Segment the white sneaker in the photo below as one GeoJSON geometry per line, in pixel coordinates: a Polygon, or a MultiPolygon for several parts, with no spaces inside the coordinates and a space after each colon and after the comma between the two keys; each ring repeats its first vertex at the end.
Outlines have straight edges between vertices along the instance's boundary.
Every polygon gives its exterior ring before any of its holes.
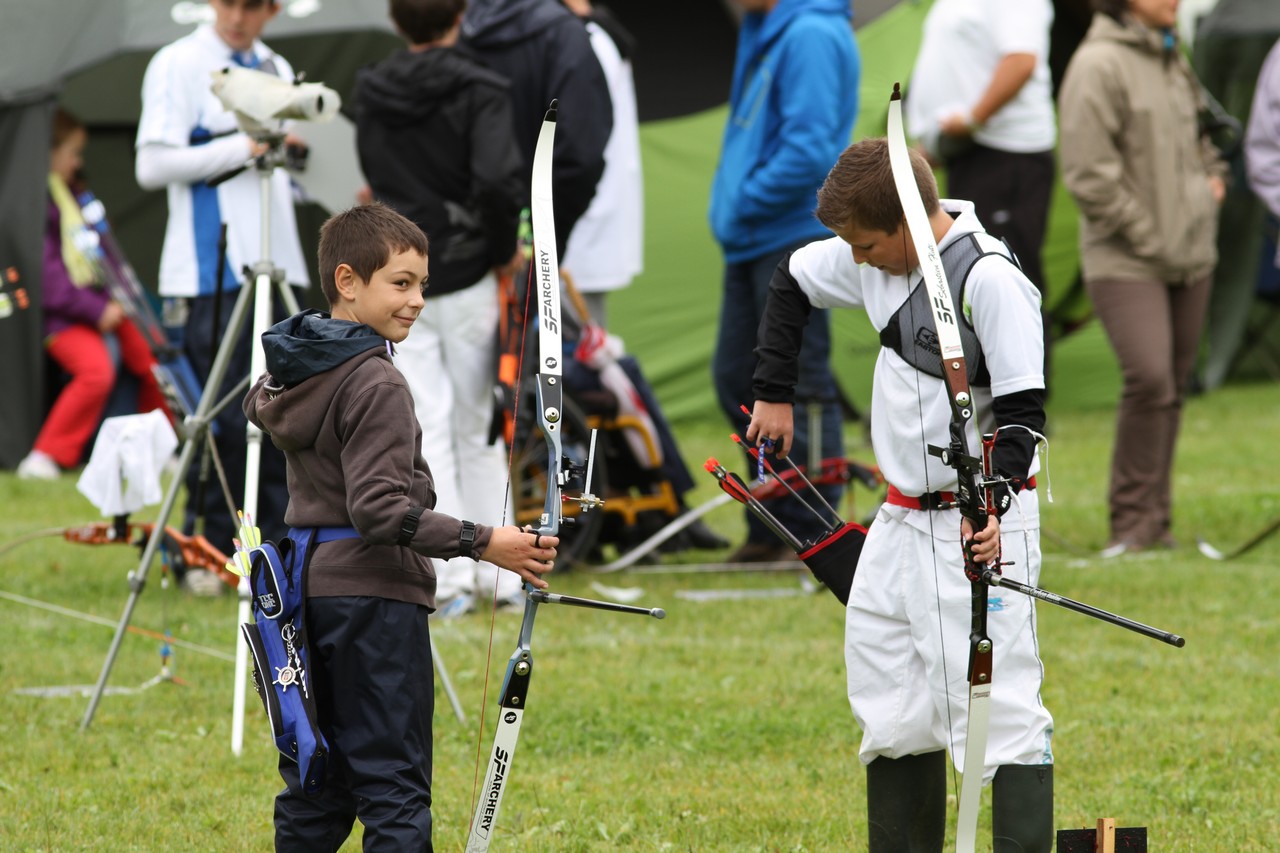
{"type": "Polygon", "coordinates": [[[58,465],[51,457],[44,453],[33,449],[19,464],[16,470],[17,475],[21,479],[55,480],[59,478],[61,471],[58,465]]]}
{"type": "Polygon", "coordinates": [[[1109,545],[1100,551],[1099,555],[1103,560],[1115,559],[1133,551],[1134,550],[1130,544],[1124,541],[1120,541],[1109,545]]]}

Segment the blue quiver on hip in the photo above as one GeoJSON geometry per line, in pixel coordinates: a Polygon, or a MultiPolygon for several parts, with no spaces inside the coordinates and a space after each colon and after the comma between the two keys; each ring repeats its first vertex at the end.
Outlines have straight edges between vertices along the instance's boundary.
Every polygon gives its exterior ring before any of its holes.
{"type": "Polygon", "coordinates": [[[267,540],[250,552],[250,582],[254,622],[242,624],[241,629],[254,661],[254,683],[268,716],[275,745],[281,754],[297,763],[304,794],[315,795],[322,791],[329,746],[319,726],[304,619],[304,575],[314,530],[294,530],[279,545],[267,540]]]}

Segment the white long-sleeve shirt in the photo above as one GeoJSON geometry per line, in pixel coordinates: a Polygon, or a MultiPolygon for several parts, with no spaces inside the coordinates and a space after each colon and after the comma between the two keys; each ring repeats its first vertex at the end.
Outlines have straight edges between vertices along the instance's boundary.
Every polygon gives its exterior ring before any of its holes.
{"type": "MultiPolygon", "coordinates": [[[[193,296],[214,293],[220,225],[227,224],[227,254],[224,289],[239,287],[242,269],[266,258],[284,270],[288,283],[306,287],[310,280],[298,238],[289,178],[282,168],[274,170],[269,179],[271,198],[269,245],[263,243],[261,207],[263,181],[254,167],[210,189],[204,181],[243,165],[250,157],[252,140],[239,130],[234,114],[224,108],[211,89],[212,73],[233,64],[232,51],[209,25],[202,25],[189,35],[160,49],[149,63],[143,82],[141,114],[136,142],[135,176],[143,189],[167,188],[169,215],[160,263],[159,290],[162,296],[193,296]]],[[[287,62],[258,41],[251,49],[258,62],[270,61],[279,76],[292,80],[293,72],[287,62]]]]}

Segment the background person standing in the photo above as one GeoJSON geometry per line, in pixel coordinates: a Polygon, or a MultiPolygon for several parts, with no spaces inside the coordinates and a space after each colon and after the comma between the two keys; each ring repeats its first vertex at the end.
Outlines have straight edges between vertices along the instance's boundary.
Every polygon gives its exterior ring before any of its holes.
{"type": "MultiPolygon", "coordinates": [[[[851,25],[852,11],[848,0],[734,0],[746,12],[741,25],[721,154],[711,189],[709,220],[725,261],[721,311],[712,368],[716,392],[722,411],[740,433],[750,422],[739,406],[751,406],[756,337],[774,270],[790,251],[829,234],[813,215],[816,192],[850,138],[857,111],[860,61],[851,25]]],[[[843,456],[841,417],[835,382],[829,366],[830,322],[825,310],[811,312],[798,363],[797,401],[822,401],[821,436],[810,436],[806,417],[798,419],[793,455],[804,462],[811,441],[820,442],[822,457],[843,456]]],[[[731,563],[793,559],[794,553],[747,511],[748,539],[728,558],[731,563]]],[[[770,503],[775,516],[802,539],[814,538],[823,528],[802,505],[785,497],[770,503]]],[[[842,490],[835,486],[822,486],[824,497],[834,505],[842,490]]]]}
{"type": "MultiPolygon", "coordinates": [[[[508,492],[505,446],[501,441],[489,442],[499,309],[497,270],[515,265],[518,221],[526,190],[520,155],[511,136],[511,101],[507,80],[455,49],[465,0],[390,0],[391,16],[408,48],[359,73],[349,108],[355,120],[361,167],[374,197],[416,224],[430,238],[432,262],[425,304],[409,336],[398,345],[398,361],[414,401],[416,418],[422,430],[422,451],[432,468],[438,510],[493,526],[502,523],[508,492]]],[[[523,600],[519,578],[463,553],[437,565],[437,597],[444,612],[456,615],[472,608],[476,597],[497,597],[501,603],[523,600]]]]}
{"type": "Polygon", "coordinates": [[[1144,549],[1173,547],[1171,476],[1181,413],[1198,350],[1215,267],[1218,209],[1225,192],[1225,165],[1200,129],[1200,87],[1179,45],[1175,28],[1177,0],[1103,0],[1085,39],[1068,66],[1060,95],[1063,177],[1081,212],[1081,253],[1085,287],[1121,366],[1122,382],[1109,487],[1110,540],[1102,553],[1106,558],[1144,549]]]}
{"type": "MultiPolygon", "coordinates": [[[[1057,131],[1048,58],[1054,11],[1051,0],[936,0],[926,17],[922,44],[913,71],[905,105],[909,133],[921,141],[930,159],[946,168],[948,197],[971,200],[988,233],[1008,242],[1025,274],[1045,297],[1047,290],[1041,258],[1055,176],[1054,152],[1057,131]]],[[[1045,322],[1045,375],[1048,380],[1049,325],[1045,322]]]]}
{"type": "MultiPolygon", "coordinates": [[[[210,0],[215,20],[156,52],[145,72],[136,145],[136,178],[142,189],[166,189],[169,213],[160,264],[159,289],[161,297],[179,299],[186,310],[184,350],[199,380],[205,383],[240,291],[242,269],[262,259],[261,187],[259,175],[252,168],[211,188],[206,181],[243,165],[249,158],[264,153],[267,147],[241,131],[235,117],[211,91],[211,73],[233,64],[293,79],[292,67],[257,38],[281,8],[275,0],[210,0]],[[227,248],[219,298],[216,294],[220,225],[227,225],[227,248]],[[213,329],[214,316],[221,317],[218,329],[213,329]]],[[[290,181],[283,169],[276,169],[271,177],[270,260],[284,271],[288,283],[303,288],[310,282],[297,234],[290,181]]],[[[287,532],[282,521],[288,501],[283,454],[268,442],[263,442],[260,467],[259,518],[265,538],[278,540],[287,532]]],[[[233,501],[244,497],[247,419],[237,406],[228,406],[218,413],[210,436],[224,465],[233,501]]],[[[231,554],[235,517],[215,481],[206,491],[205,536],[219,549],[231,554]]],[[[252,320],[245,323],[233,347],[222,388],[205,390],[221,400],[250,374],[252,320]]],[[[188,501],[185,528],[190,533],[200,508],[194,507],[199,471],[194,464],[187,474],[188,501]]],[[[198,587],[205,590],[220,590],[221,584],[198,587]]]]}

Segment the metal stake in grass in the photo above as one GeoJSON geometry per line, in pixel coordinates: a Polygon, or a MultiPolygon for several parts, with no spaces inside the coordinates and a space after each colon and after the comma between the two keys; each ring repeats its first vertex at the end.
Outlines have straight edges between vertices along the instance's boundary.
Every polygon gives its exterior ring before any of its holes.
{"type": "Polygon", "coordinates": [[[1210,544],[1202,538],[1197,537],[1198,548],[1203,555],[1211,559],[1219,561],[1231,560],[1248,552],[1270,537],[1280,529],[1280,517],[1277,517],[1250,539],[1231,551],[1225,552],[1221,551],[1210,544]]]}

